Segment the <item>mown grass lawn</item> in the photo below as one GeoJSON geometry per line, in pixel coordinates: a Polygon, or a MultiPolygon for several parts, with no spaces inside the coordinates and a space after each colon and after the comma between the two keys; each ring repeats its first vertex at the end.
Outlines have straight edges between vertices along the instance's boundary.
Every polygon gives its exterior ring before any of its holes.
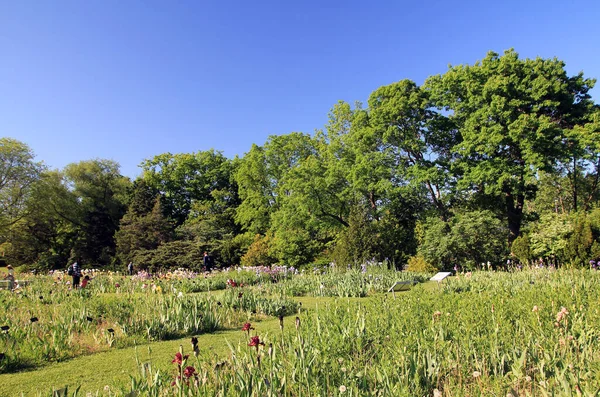
{"type": "MultiPolygon", "coordinates": [[[[140,362],[152,361],[154,367],[166,370],[172,369],[171,361],[181,345],[188,353],[191,349],[190,338],[144,344],[137,347],[120,349],[75,358],[64,362],[48,365],[34,370],[0,375],[0,396],[23,396],[51,395],[53,389],[60,389],[66,386],[72,391],[79,386],[83,396],[88,392],[103,395],[105,386],[120,383],[127,383],[132,375],[137,373],[136,355],[140,362]]],[[[238,329],[232,329],[198,336],[202,356],[226,356],[231,352],[227,342],[235,346],[246,341],[245,334],[238,329]]],[[[252,324],[260,334],[280,332],[278,319],[270,319],[252,324]]],[[[302,303],[303,310],[311,310],[320,304],[343,298],[311,297],[295,298],[302,303]]],[[[289,331],[294,321],[295,316],[286,316],[284,321],[289,331]]],[[[352,300],[369,298],[350,298],[352,300]]]]}

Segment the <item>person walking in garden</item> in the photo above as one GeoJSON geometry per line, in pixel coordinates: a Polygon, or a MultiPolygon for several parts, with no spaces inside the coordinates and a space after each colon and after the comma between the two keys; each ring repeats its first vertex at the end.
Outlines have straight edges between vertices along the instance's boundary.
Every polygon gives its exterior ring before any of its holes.
{"type": "Polygon", "coordinates": [[[204,252],[203,264],[206,272],[210,272],[212,268],[212,259],[208,253],[206,252],[204,252]]]}
{"type": "Polygon", "coordinates": [[[128,272],[130,276],[133,275],[134,269],[133,262],[129,262],[128,267],[127,265],[128,271],[128,272]]]}
{"type": "Polygon", "coordinates": [[[8,264],[7,269],[7,274],[5,278],[5,280],[8,280],[8,289],[12,291],[15,287],[15,283],[14,270],[12,266],[8,264]]]}
{"type": "Polygon", "coordinates": [[[77,261],[76,261],[69,267],[68,272],[68,274],[72,276],[72,284],[74,289],[79,287],[80,283],[81,275],[81,268],[77,261]]]}

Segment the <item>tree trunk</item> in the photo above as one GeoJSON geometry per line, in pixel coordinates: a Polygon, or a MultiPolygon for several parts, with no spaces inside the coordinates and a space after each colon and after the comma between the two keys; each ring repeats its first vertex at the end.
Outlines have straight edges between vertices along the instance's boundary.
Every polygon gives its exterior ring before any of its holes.
{"type": "Polygon", "coordinates": [[[508,244],[509,248],[511,247],[513,242],[520,234],[520,229],[522,221],[523,215],[524,198],[524,194],[519,194],[515,195],[507,189],[505,191],[506,207],[509,233],[508,238],[508,244]]]}
{"type": "Polygon", "coordinates": [[[572,182],[573,196],[573,206],[574,212],[577,212],[578,208],[577,197],[577,165],[575,155],[573,158],[573,178],[572,182]]]}

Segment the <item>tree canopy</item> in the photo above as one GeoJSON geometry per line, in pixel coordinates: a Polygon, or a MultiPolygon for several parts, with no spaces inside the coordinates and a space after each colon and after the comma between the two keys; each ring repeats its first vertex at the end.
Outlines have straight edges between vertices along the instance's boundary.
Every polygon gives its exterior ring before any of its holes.
{"type": "Polygon", "coordinates": [[[76,257],[91,266],[119,267],[132,260],[141,268],[181,267],[199,268],[203,251],[209,251],[218,265],[279,263],[296,266],[319,264],[357,265],[367,260],[388,261],[400,269],[410,260],[439,268],[466,267],[534,261],[580,267],[600,258],[600,108],[589,95],[596,81],[579,73],[571,77],[560,59],[521,59],[513,49],[500,54],[491,52],[475,64],[450,66],[445,73],[429,77],[421,86],[407,78],[375,89],[364,104],[339,101],[330,108],[326,125],[313,133],[297,132],[270,136],[266,142],[253,144],[243,156],[230,159],[217,150],[155,155],[142,162],[143,175],[133,181],[121,175],[116,162],[98,159],[68,165],[62,170],[47,170],[26,144],[10,138],[0,138],[0,248],[9,261],[34,267],[60,268],[76,257]]]}

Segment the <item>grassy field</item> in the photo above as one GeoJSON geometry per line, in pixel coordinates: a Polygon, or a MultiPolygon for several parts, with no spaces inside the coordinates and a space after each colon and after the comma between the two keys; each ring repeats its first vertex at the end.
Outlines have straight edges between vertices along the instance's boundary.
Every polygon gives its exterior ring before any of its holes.
{"type": "Polygon", "coordinates": [[[511,273],[481,272],[463,274],[438,283],[422,283],[394,297],[381,291],[394,280],[413,279],[413,275],[373,269],[366,273],[356,272],[322,273],[289,277],[272,282],[246,275],[246,282],[226,282],[226,289],[211,292],[203,293],[206,281],[160,280],[161,292],[149,292],[150,286],[134,280],[96,278],[95,290],[89,296],[55,291],[52,303],[36,296],[49,284],[32,285],[28,297],[0,296],[9,309],[21,304],[21,311],[9,311],[11,330],[1,336],[4,344],[21,341],[0,377],[0,395],[51,395],[53,388],[81,386],[79,395],[136,395],[227,396],[338,396],[394,396],[417,395],[452,396],[600,396],[600,272],[542,269],[511,273]],[[199,356],[187,359],[174,355],[180,350],[185,355],[192,353],[190,336],[198,336],[199,356]],[[78,349],[74,354],[53,354],[61,345],[78,349]],[[78,334],[81,338],[59,340],[64,330],[78,334]],[[103,312],[102,320],[84,321],[87,315],[103,312]],[[32,313],[40,313],[39,322],[27,324],[32,313]],[[41,349],[39,340],[45,338],[53,349],[41,349]],[[241,331],[245,322],[251,323],[251,331],[241,331]],[[28,359],[19,359],[21,351],[28,359]]]}
{"type": "MultiPolygon", "coordinates": [[[[22,391],[25,396],[51,395],[53,389],[59,389],[68,386],[71,391],[79,385],[83,394],[100,391],[101,395],[108,395],[104,389],[108,384],[109,388],[116,384],[126,384],[138,371],[136,357],[142,362],[152,361],[157,364],[157,368],[168,369],[174,353],[182,346],[189,350],[190,346],[190,338],[154,343],[103,352],[91,355],[78,357],[64,362],[49,365],[33,370],[7,374],[0,374],[0,396],[20,396],[22,391]]],[[[229,352],[228,342],[235,345],[246,339],[239,329],[224,331],[220,331],[199,336],[202,353],[206,355],[226,356],[229,352]]],[[[262,333],[276,333],[279,329],[279,319],[272,319],[252,324],[258,331],[262,333]]],[[[317,303],[315,298],[306,298],[301,300],[308,305],[317,303]]],[[[293,321],[294,316],[290,316],[286,321],[293,321]]]]}

